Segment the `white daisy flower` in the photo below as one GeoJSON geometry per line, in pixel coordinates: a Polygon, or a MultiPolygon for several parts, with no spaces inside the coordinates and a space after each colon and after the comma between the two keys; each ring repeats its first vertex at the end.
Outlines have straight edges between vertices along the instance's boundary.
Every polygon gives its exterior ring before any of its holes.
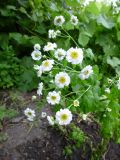
{"type": "Polygon", "coordinates": [[[56,117],[55,115],[56,119],[56,122],[60,125],[66,125],[70,124],[70,123],[72,120],[72,114],[70,110],[68,109],[60,109],[60,111],[56,112],[56,117]]]}
{"type": "Polygon", "coordinates": [[[79,101],[78,100],[74,100],[73,103],[73,104],[75,107],[79,106],[79,101]]]}
{"type": "Polygon", "coordinates": [[[53,39],[57,37],[61,32],[58,30],[57,31],[53,30],[50,29],[48,32],[48,36],[49,38],[53,38],[53,39]]]}
{"type": "Polygon", "coordinates": [[[40,51],[36,50],[32,52],[31,55],[33,60],[40,60],[42,56],[40,51]]]}
{"type": "Polygon", "coordinates": [[[40,77],[41,77],[41,76],[43,72],[42,66],[39,66],[39,70],[37,72],[37,76],[40,77]]]}
{"type": "Polygon", "coordinates": [[[67,52],[66,58],[68,62],[71,62],[73,64],[78,64],[82,63],[83,59],[83,52],[81,48],[70,48],[67,52]]]}
{"type": "Polygon", "coordinates": [[[35,111],[29,108],[28,108],[24,110],[24,113],[27,118],[29,121],[33,121],[36,115],[35,116],[35,111]]]}
{"type": "Polygon", "coordinates": [[[55,84],[60,88],[64,88],[64,86],[68,86],[70,83],[70,79],[69,75],[65,72],[58,72],[60,73],[56,74],[55,79],[55,84]]]}
{"type": "Polygon", "coordinates": [[[57,44],[55,43],[47,42],[47,46],[46,44],[43,49],[45,51],[55,50],[53,49],[57,48],[57,44]]]}
{"type": "Polygon", "coordinates": [[[40,84],[39,82],[37,93],[39,96],[42,95],[43,85],[42,81],[40,84]]]}
{"type": "Polygon", "coordinates": [[[46,59],[48,60],[44,60],[41,65],[42,67],[42,71],[44,72],[45,71],[49,71],[53,68],[54,60],[50,60],[46,59]]]}
{"type": "Polygon", "coordinates": [[[105,92],[108,93],[110,93],[110,89],[109,88],[105,88],[105,92]]]}
{"type": "Polygon", "coordinates": [[[52,105],[59,104],[60,100],[60,96],[59,92],[53,91],[54,92],[49,92],[47,96],[47,102],[52,105]]]}
{"type": "Polygon", "coordinates": [[[48,115],[47,114],[46,112],[42,112],[41,115],[42,118],[44,118],[48,115]]]}
{"type": "Polygon", "coordinates": [[[89,65],[87,66],[83,69],[82,70],[80,74],[79,75],[80,79],[84,80],[89,78],[89,77],[93,72],[92,66],[89,65]]]}
{"type": "Polygon", "coordinates": [[[87,119],[87,114],[83,114],[82,117],[82,118],[85,122],[87,119]]]}
{"type": "Polygon", "coordinates": [[[73,25],[77,25],[78,24],[78,20],[77,16],[72,15],[70,21],[73,25]]]}
{"type": "Polygon", "coordinates": [[[51,116],[47,116],[47,119],[49,123],[49,125],[54,125],[55,123],[55,121],[53,117],[51,116]]]}
{"type": "Polygon", "coordinates": [[[55,59],[56,58],[59,60],[63,60],[66,55],[66,51],[60,48],[61,49],[57,49],[54,54],[55,55],[55,59]]]}
{"type": "Polygon", "coordinates": [[[62,16],[56,16],[54,20],[54,25],[58,26],[62,26],[65,21],[65,18],[62,16]]]}
{"type": "Polygon", "coordinates": [[[56,38],[57,35],[55,31],[50,29],[48,32],[48,37],[51,38],[56,38]]]}
{"type": "Polygon", "coordinates": [[[36,100],[37,97],[34,95],[32,97],[32,101],[36,100]]]}
{"type": "Polygon", "coordinates": [[[42,47],[38,44],[35,44],[34,46],[34,50],[40,50],[41,48],[42,47]]]}
{"type": "Polygon", "coordinates": [[[111,83],[114,81],[112,79],[108,78],[107,79],[108,83],[112,84],[111,83]]]}

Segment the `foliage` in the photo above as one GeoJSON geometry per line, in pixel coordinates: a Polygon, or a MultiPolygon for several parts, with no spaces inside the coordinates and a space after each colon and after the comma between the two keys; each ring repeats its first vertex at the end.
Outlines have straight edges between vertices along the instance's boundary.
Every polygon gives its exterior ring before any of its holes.
{"type": "MultiPolygon", "coordinates": [[[[112,137],[116,142],[120,143],[120,102],[119,98],[120,92],[116,86],[118,78],[120,75],[120,56],[119,52],[120,48],[120,16],[118,10],[120,6],[119,2],[116,7],[102,3],[94,2],[90,2],[88,6],[83,6],[84,1],[72,0],[61,1],[47,0],[44,2],[40,0],[35,0],[23,1],[17,0],[16,2],[12,0],[6,6],[6,2],[1,2],[0,9],[1,16],[0,17],[1,22],[0,27],[1,36],[0,40],[1,44],[0,49],[0,88],[8,88],[14,86],[16,86],[24,90],[31,90],[37,87],[38,80],[44,82],[43,92],[41,104],[42,106],[46,101],[46,97],[49,92],[54,90],[58,91],[60,90],[62,98],[60,103],[51,108],[56,112],[62,108],[68,108],[73,113],[81,114],[81,120],[85,113],[87,117],[86,120],[90,120],[89,113],[93,113],[95,119],[99,124],[101,128],[101,132],[105,145],[112,137]],[[65,59],[61,62],[57,61],[54,56],[54,50],[48,53],[43,50],[44,46],[48,41],[55,42],[59,48],[62,48],[67,51],[70,47],[74,47],[82,48],[84,55],[84,63],[81,65],[73,65],[67,62],[65,59]],[[41,65],[42,61],[48,58],[55,59],[55,63],[53,69],[48,74],[44,73],[40,78],[37,77],[35,72],[33,69],[33,63],[29,57],[32,50],[32,45],[37,43],[39,43],[42,47],[41,51],[44,56],[41,60],[35,63],[37,65],[41,65]],[[56,88],[54,81],[55,75],[61,71],[65,71],[70,75],[71,81],[70,86],[63,89],[56,88]],[[77,75],[86,65],[92,65],[93,73],[89,79],[81,80],[77,75]],[[61,27],[53,26],[53,21],[55,17],[61,15],[65,17],[65,22],[61,27]],[[61,34],[54,40],[50,40],[47,33],[49,29],[60,30],[61,34]],[[79,22],[76,26],[72,25],[70,21],[71,15],[77,16],[79,22]],[[79,107],[73,106],[73,101],[77,99],[79,102],[79,107]],[[110,93],[105,92],[106,87],[110,89],[110,93]],[[108,78],[113,82],[109,83],[108,78]]],[[[73,132],[79,132],[75,127],[70,138],[75,139],[80,144],[78,139],[75,137],[73,132]]],[[[71,152],[69,145],[67,149],[70,154],[71,152]]]]}
{"type": "Polygon", "coordinates": [[[0,106],[0,121],[1,123],[4,119],[5,118],[13,118],[16,114],[17,112],[13,109],[9,109],[4,106],[0,106]]]}
{"type": "MultiPolygon", "coordinates": [[[[62,108],[68,108],[72,113],[81,114],[81,119],[89,121],[91,119],[88,114],[93,113],[94,119],[98,122],[101,127],[101,132],[105,145],[112,137],[118,143],[120,139],[119,134],[120,133],[119,124],[120,117],[119,113],[120,109],[120,103],[119,98],[120,92],[117,87],[117,83],[119,75],[119,40],[117,36],[119,25],[118,19],[119,15],[114,12],[114,8],[107,6],[103,3],[91,2],[88,6],[84,7],[81,5],[77,7],[73,5],[72,1],[67,1],[67,5],[71,5],[72,9],[71,11],[69,7],[65,10],[59,11],[58,14],[51,13],[51,18],[53,18],[57,15],[61,15],[62,14],[65,18],[65,22],[61,27],[57,26],[50,28],[55,30],[59,29],[61,31],[61,35],[58,35],[55,40],[47,40],[49,41],[56,42],[58,48],[62,48],[68,52],[70,47],[74,47],[82,48],[84,55],[84,59],[82,65],[74,64],[70,64],[67,58],[62,60],[61,63],[55,56],[55,51],[48,50],[47,54],[43,46],[42,53],[42,59],[34,63],[37,65],[42,66],[44,61],[50,59],[54,60],[54,63],[49,72],[42,71],[42,75],[40,75],[40,79],[43,84],[41,88],[37,88],[43,90],[42,97],[44,99],[43,102],[49,102],[47,97],[49,92],[53,91],[60,92],[61,99],[59,103],[55,104],[52,108],[54,112],[58,112],[62,108]],[[63,88],[55,85],[55,76],[60,72],[67,72],[70,77],[70,85],[63,88]],[[92,65],[93,73],[88,79],[81,79],[78,75],[83,68],[88,65],[92,65]],[[79,22],[76,26],[73,26],[70,21],[71,14],[78,16],[79,22]],[[75,107],[73,104],[74,100],[79,100],[79,107],[75,107]],[[110,89],[110,91],[105,91],[106,87],[110,89]],[[108,78],[111,78],[111,82],[109,82],[108,78]],[[84,119],[84,115],[86,115],[86,119],[84,119]]],[[[69,145],[66,149],[71,155],[71,149],[69,145]]],[[[75,140],[75,136],[71,135],[71,139],[75,140]]],[[[78,138],[76,144],[76,146],[79,142],[78,138]]],[[[73,133],[76,129],[75,127],[73,133]]]]}

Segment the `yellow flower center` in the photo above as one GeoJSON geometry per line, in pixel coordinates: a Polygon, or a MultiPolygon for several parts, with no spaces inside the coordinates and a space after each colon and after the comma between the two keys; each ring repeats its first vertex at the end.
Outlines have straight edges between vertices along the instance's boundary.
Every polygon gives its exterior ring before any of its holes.
{"type": "Polygon", "coordinates": [[[76,51],[72,51],[74,52],[71,52],[71,55],[72,59],[77,59],[78,57],[78,53],[76,51]]]}
{"type": "Polygon", "coordinates": [[[48,44],[48,48],[51,48],[53,46],[50,44],[48,44]]]}
{"type": "Polygon", "coordinates": [[[66,80],[65,77],[60,77],[59,80],[60,83],[64,84],[66,80]]]}
{"type": "Polygon", "coordinates": [[[62,22],[61,21],[61,18],[59,18],[55,21],[58,23],[62,22]]]}
{"type": "Polygon", "coordinates": [[[45,61],[43,65],[45,66],[43,67],[49,67],[49,62],[47,61],[45,61]]]}
{"type": "Polygon", "coordinates": [[[51,96],[51,98],[54,102],[56,100],[56,96],[51,96]]]}
{"type": "Polygon", "coordinates": [[[61,120],[65,121],[65,119],[66,121],[68,117],[67,114],[62,114],[61,116],[61,120]]]}
{"type": "Polygon", "coordinates": [[[85,72],[84,70],[84,75],[90,74],[89,73],[89,71],[87,69],[85,72]]]}
{"type": "Polygon", "coordinates": [[[62,54],[64,53],[60,52],[58,53],[58,57],[60,57],[64,55],[62,54]]]}
{"type": "Polygon", "coordinates": [[[35,53],[35,56],[36,58],[40,56],[40,54],[39,53],[35,53]]]}
{"type": "Polygon", "coordinates": [[[28,115],[31,116],[33,114],[30,112],[28,112],[28,115]]]}

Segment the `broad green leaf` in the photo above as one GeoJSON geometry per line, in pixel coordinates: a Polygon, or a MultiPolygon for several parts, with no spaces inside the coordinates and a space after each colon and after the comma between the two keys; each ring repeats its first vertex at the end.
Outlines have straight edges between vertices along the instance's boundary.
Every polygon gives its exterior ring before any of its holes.
{"type": "Polygon", "coordinates": [[[86,7],[87,11],[96,15],[98,15],[100,12],[101,8],[101,4],[93,2],[90,2],[88,6],[86,7]]]}
{"type": "Polygon", "coordinates": [[[115,25],[114,21],[112,20],[114,19],[109,18],[104,15],[101,14],[97,19],[97,23],[103,25],[105,28],[110,29],[114,27],[115,25]]]}
{"type": "Polygon", "coordinates": [[[120,66],[120,59],[116,57],[110,58],[109,56],[107,59],[107,63],[111,65],[113,68],[118,66],[119,64],[120,66]]]}
{"type": "Polygon", "coordinates": [[[83,46],[83,47],[87,45],[89,41],[89,37],[83,32],[79,34],[78,40],[79,44],[83,46]]]}

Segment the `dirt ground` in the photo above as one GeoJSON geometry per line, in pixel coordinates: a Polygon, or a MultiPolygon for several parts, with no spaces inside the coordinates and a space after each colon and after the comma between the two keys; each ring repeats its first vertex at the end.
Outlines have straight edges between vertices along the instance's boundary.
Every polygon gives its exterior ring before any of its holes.
{"type": "MultiPolygon", "coordinates": [[[[27,121],[23,113],[24,109],[28,107],[34,109],[36,109],[36,103],[31,101],[31,96],[35,94],[34,92],[28,93],[20,94],[17,92],[12,91],[12,92],[1,91],[0,94],[0,102],[5,104],[8,107],[17,108],[15,109],[19,111],[19,113],[16,117],[11,120],[5,120],[4,125],[5,123],[5,125],[1,131],[2,132],[7,135],[7,136],[6,140],[0,143],[0,160],[91,160],[92,150],[89,142],[87,142],[80,147],[79,149],[75,150],[71,158],[66,157],[63,153],[64,148],[67,142],[66,141],[62,135],[57,131],[49,126],[47,121],[46,118],[41,118],[41,114],[39,112],[36,116],[40,117],[38,122],[37,122],[33,125],[27,122],[27,121]]],[[[99,133],[99,128],[97,124],[95,123],[88,123],[84,121],[82,121],[79,125],[81,129],[85,132],[85,134],[89,136],[94,147],[97,147],[101,141],[101,137],[99,133]]],[[[107,150],[103,155],[100,160],[120,160],[120,145],[116,144],[112,141],[111,141],[108,146],[107,150]]],[[[46,106],[42,108],[42,111],[45,111],[49,116],[51,113],[50,106],[46,106]]],[[[96,160],[98,159],[94,159],[92,160],[96,160]]]]}

